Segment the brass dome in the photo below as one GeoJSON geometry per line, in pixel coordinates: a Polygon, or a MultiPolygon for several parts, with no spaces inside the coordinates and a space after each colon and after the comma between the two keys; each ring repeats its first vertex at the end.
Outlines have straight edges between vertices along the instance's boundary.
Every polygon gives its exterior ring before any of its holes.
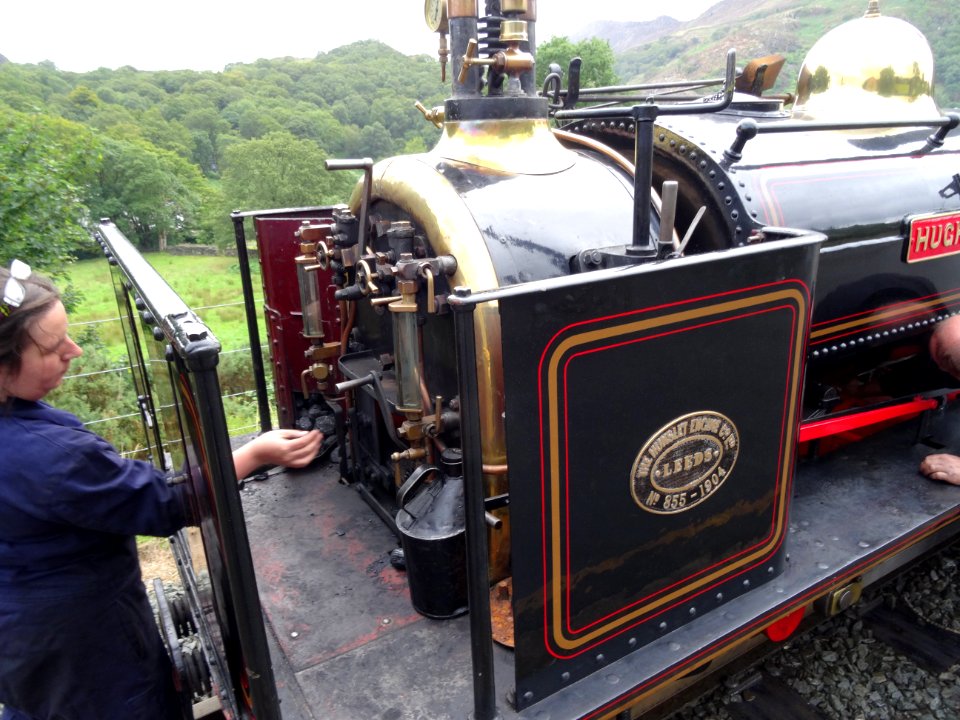
{"type": "Polygon", "coordinates": [[[934,63],[931,49],[923,34],[907,21],[880,15],[878,0],[871,0],[865,16],[847,22],[826,33],[808,53],[801,68],[793,114],[795,118],[833,122],[867,120],[908,120],[935,117],[940,115],[932,96],[934,63]]]}

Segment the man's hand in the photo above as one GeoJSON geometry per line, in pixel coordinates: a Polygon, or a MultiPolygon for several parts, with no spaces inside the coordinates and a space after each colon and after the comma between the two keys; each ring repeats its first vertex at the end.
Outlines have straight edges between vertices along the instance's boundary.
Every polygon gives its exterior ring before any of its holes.
{"type": "Polygon", "coordinates": [[[920,470],[924,475],[933,480],[942,481],[955,485],[960,485],[960,458],[954,455],[943,453],[928,455],[921,463],[920,470]]]}

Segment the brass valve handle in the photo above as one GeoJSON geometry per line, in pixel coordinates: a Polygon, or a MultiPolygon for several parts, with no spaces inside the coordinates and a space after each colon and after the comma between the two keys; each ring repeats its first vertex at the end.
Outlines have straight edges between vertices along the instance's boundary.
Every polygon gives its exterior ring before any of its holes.
{"type": "Polygon", "coordinates": [[[319,241],[316,254],[317,258],[317,264],[321,270],[328,271],[330,264],[330,260],[332,257],[332,253],[324,241],[319,241]]]}
{"type": "Polygon", "coordinates": [[[534,67],[535,59],[531,53],[519,50],[518,43],[511,43],[506,52],[502,51],[496,52],[492,58],[476,58],[478,46],[477,39],[471,38],[468,43],[458,77],[458,83],[464,84],[471,66],[476,65],[492,66],[495,70],[512,75],[517,75],[534,67]]]}
{"type": "Polygon", "coordinates": [[[379,289],[373,278],[374,274],[366,260],[360,260],[357,266],[356,273],[356,280],[357,284],[360,288],[363,295],[375,294],[379,293],[379,289]]]}
{"type": "Polygon", "coordinates": [[[493,59],[482,59],[477,57],[478,47],[478,42],[475,38],[471,38],[468,43],[465,53],[462,59],[462,65],[458,77],[458,83],[462,84],[466,82],[467,77],[470,67],[476,64],[483,65],[488,65],[493,64],[493,59]]]}

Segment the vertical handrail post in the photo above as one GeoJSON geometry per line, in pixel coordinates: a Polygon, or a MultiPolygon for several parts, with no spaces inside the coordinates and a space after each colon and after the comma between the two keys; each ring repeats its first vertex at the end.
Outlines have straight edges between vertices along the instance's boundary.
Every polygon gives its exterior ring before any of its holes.
{"type": "Polygon", "coordinates": [[[632,245],[626,248],[626,255],[636,258],[655,257],[659,249],[651,240],[650,230],[651,212],[651,188],[653,180],[653,164],[654,124],[657,117],[658,109],[656,105],[639,105],[633,107],[631,111],[635,129],[634,180],[634,218],[632,238],[632,245]]]}
{"type": "MultiPolygon", "coordinates": [[[[496,705],[493,660],[492,627],[490,612],[487,530],[485,516],[478,382],[477,375],[474,310],[474,302],[453,303],[458,372],[463,460],[468,592],[474,696],[474,710],[471,716],[472,720],[497,720],[500,716],[496,705]]],[[[453,290],[457,298],[468,298],[470,289],[459,287],[453,290]]]]}
{"type": "Polygon", "coordinates": [[[264,364],[261,350],[257,312],[254,299],[249,259],[247,253],[244,225],[244,216],[238,212],[232,212],[231,217],[233,222],[238,259],[241,273],[242,290],[251,352],[253,375],[258,406],[261,433],[272,429],[272,424],[266,385],[264,364]]]}

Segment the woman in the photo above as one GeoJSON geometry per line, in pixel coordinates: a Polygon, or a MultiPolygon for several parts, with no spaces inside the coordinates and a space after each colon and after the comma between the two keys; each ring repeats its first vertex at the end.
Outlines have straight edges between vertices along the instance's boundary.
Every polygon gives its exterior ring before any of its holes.
{"type": "MultiPolygon", "coordinates": [[[[134,535],[168,536],[190,522],[186,484],[168,486],[162,473],[146,462],[123,459],[106,441],[86,429],[75,416],[53,408],[41,400],[63,380],[71,361],[83,352],[69,336],[66,312],[55,287],[16,260],[9,271],[0,267],[0,477],[0,704],[5,706],[1,720],[102,720],[182,718],[168,661],[142,584],[134,535]]],[[[263,434],[234,453],[236,472],[241,479],[265,463],[302,467],[316,456],[322,437],[317,431],[280,430],[263,434]]]]}

